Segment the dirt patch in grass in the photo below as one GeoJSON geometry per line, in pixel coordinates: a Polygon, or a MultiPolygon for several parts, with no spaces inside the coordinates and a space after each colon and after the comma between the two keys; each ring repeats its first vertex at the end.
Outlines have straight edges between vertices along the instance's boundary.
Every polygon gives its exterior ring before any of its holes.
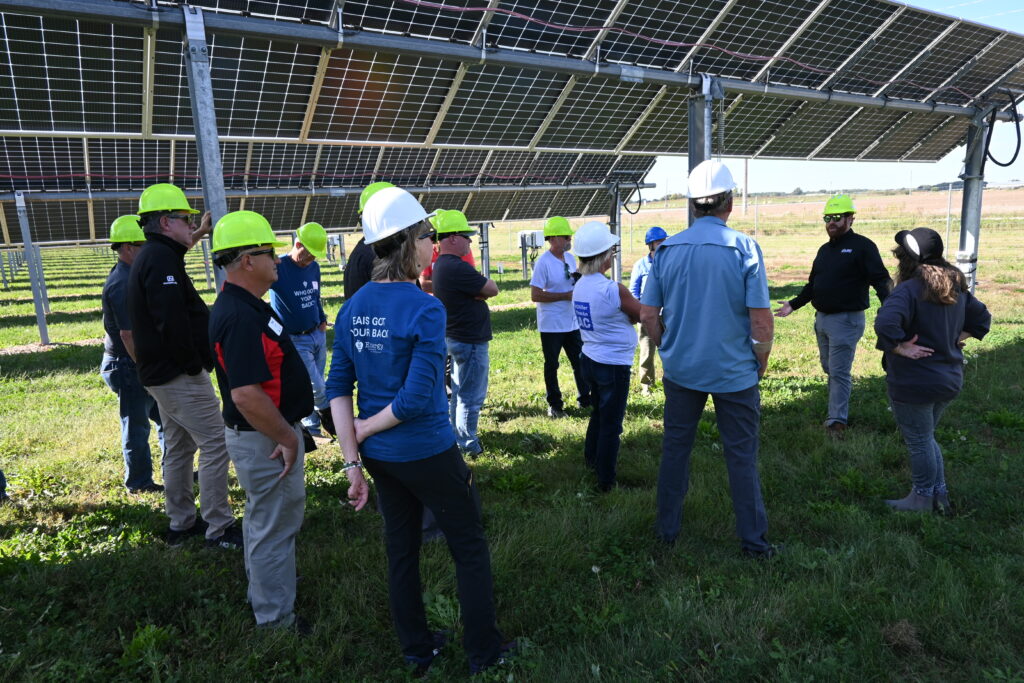
{"type": "Polygon", "coordinates": [[[95,345],[102,342],[104,338],[94,338],[70,342],[58,342],[45,345],[39,342],[29,344],[0,348],[0,356],[33,353],[51,351],[62,347],[77,346],[82,347],[95,345]]]}

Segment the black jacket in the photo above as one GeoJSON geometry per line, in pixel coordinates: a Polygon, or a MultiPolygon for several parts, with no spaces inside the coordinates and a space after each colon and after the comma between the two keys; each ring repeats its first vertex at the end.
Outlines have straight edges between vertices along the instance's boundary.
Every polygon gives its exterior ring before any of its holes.
{"type": "Polygon", "coordinates": [[[196,375],[204,369],[210,371],[214,368],[208,333],[209,311],[186,272],[184,257],[187,247],[163,235],[147,233],[147,242],[135,259],[128,278],[127,294],[139,375],[143,386],[163,385],[182,374],[196,375]]]}
{"type": "Polygon", "coordinates": [[[867,237],[855,233],[850,229],[835,241],[829,241],[820,247],[814,260],[808,282],[797,296],[789,302],[793,309],[798,309],[810,301],[816,310],[826,313],[865,311],[869,307],[868,284],[874,288],[880,301],[884,301],[890,292],[891,280],[875,243],[867,237]]]}

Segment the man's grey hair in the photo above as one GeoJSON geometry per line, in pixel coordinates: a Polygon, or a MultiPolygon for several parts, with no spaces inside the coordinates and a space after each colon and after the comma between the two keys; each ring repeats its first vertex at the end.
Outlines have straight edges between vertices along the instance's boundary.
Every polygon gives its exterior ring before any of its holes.
{"type": "Polygon", "coordinates": [[[141,215],[139,223],[145,233],[161,234],[162,230],[160,224],[160,219],[172,212],[164,211],[153,211],[141,215]]]}

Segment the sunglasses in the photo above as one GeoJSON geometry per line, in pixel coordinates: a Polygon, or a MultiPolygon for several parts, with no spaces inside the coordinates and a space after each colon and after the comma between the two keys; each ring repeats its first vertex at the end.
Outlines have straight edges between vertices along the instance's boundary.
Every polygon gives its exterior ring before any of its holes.
{"type": "Polygon", "coordinates": [[[243,252],[239,257],[247,255],[252,257],[269,254],[272,255],[274,254],[274,248],[264,248],[266,249],[261,249],[247,252],[243,252]]]}
{"type": "Polygon", "coordinates": [[[434,240],[437,234],[436,230],[431,230],[420,235],[417,239],[421,239],[421,240],[425,239],[434,240]]]}
{"type": "Polygon", "coordinates": [[[837,222],[841,220],[846,217],[846,214],[828,214],[823,217],[825,223],[837,222]]]}
{"type": "Polygon", "coordinates": [[[190,224],[194,221],[194,217],[190,214],[180,215],[182,214],[168,214],[168,218],[181,220],[185,222],[190,224]]]}

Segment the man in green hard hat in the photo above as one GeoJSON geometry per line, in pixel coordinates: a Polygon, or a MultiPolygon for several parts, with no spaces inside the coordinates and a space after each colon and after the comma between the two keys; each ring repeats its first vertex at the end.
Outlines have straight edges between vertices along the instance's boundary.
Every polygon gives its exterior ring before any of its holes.
{"type": "Polygon", "coordinates": [[[312,436],[321,436],[321,422],[330,436],[335,432],[326,395],[325,376],[327,349],[326,335],[327,319],[321,300],[321,278],[320,267],[316,260],[326,257],[327,233],[319,223],[309,222],[298,228],[291,250],[281,258],[277,270],[277,279],[270,287],[270,305],[281,320],[304,364],[311,381],[315,410],[303,419],[303,425],[312,436]]]}
{"type": "Polygon", "coordinates": [[[890,292],[891,281],[876,245],[871,239],[853,232],[852,227],[855,217],[855,210],[851,197],[845,194],[829,197],[825,206],[824,221],[829,240],[820,247],[814,260],[807,284],[795,298],[782,302],[774,315],[784,318],[810,301],[816,310],[814,327],[818,342],[821,366],[828,377],[829,400],[825,425],[826,433],[833,438],[842,440],[849,421],[849,404],[852,385],[851,371],[857,344],[863,335],[865,326],[865,311],[869,306],[868,285],[874,288],[880,303],[890,292]]]}
{"type": "MultiPolygon", "coordinates": [[[[296,580],[295,540],[304,517],[304,442],[301,421],[313,410],[313,393],[303,362],[281,318],[262,298],[278,278],[276,247],[288,245],[277,241],[268,220],[254,211],[234,211],[217,221],[213,237],[214,261],[226,271],[226,281],[213,306],[208,330],[223,404],[222,432],[239,481],[246,492],[246,511],[243,523],[245,542],[245,565],[249,581],[248,596],[258,627],[292,630],[303,634],[308,628],[294,612],[296,580]]],[[[311,247],[316,241],[306,237],[311,247]]]]}
{"type": "Polygon", "coordinates": [[[209,311],[186,272],[185,254],[209,224],[209,213],[203,217],[200,231],[193,230],[195,214],[181,188],[163,182],[149,187],[140,195],[138,216],[147,240],[133,263],[128,280],[128,309],[132,324],[135,354],[140,380],[159,405],[165,440],[163,471],[166,511],[170,521],[167,544],[178,547],[193,535],[205,534],[207,548],[242,548],[242,532],[234,519],[228,499],[227,477],[229,464],[218,401],[209,376],[214,364],[208,336],[209,311]],[[193,485],[194,454],[198,447],[201,516],[197,515],[193,485]]]}
{"type": "Polygon", "coordinates": [[[121,431],[121,442],[125,468],[124,486],[133,494],[164,491],[164,487],[153,481],[152,455],[149,441],[151,420],[156,424],[162,452],[164,445],[164,437],[157,404],[141,384],[134,360],[134,345],[132,326],[127,307],[126,285],[130,269],[146,240],[137,215],[125,215],[118,218],[112,223],[110,231],[110,247],[118,256],[117,262],[110,271],[103,288],[101,297],[104,332],[104,352],[100,370],[102,379],[118,397],[121,431]]]}
{"type": "MultiPolygon", "coordinates": [[[[366,244],[362,235],[348,257],[344,272],[344,297],[347,302],[357,291],[371,279],[372,268],[375,255],[372,248],[366,244]]],[[[390,182],[375,182],[364,188],[360,195],[358,212],[361,216],[368,200],[377,192],[386,188],[395,187],[390,182]]]]}
{"type": "Polygon", "coordinates": [[[544,229],[544,237],[550,248],[537,259],[531,279],[531,300],[536,303],[537,325],[540,334],[544,359],[544,375],[549,418],[561,418],[566,416],[557,375],[560,354],[564,350],[572,367],[578,394],[578,403],[581,408],[589,408],[591,400],[590,389],[580,370],[580,357],[582,350],[582,340],[572,304],[572,293],[578,274],[575,259],[568,251],[571,247],[573,232],[565,217],[554,216],[548,219],[544,229]]]}

